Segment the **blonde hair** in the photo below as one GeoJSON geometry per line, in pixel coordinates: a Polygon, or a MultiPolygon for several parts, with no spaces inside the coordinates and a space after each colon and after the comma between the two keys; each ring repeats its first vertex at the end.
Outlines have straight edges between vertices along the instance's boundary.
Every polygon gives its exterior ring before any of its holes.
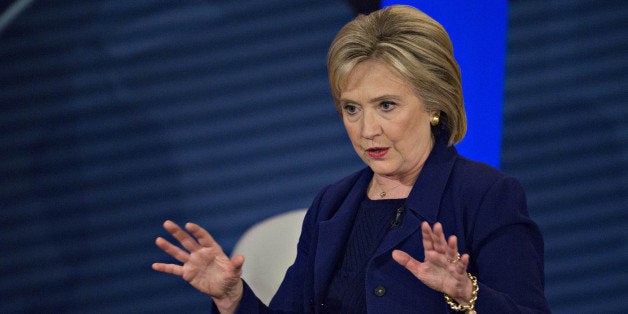
{"type": "Polygon", "coordinates": [[[445,29],[436,21],[421,11],[412,7],[397,5],[376,11],[368,15],[360,15],[343,27],[336,36],[330,47],[327,58],[327,65],[331,91],[338,111],[341,112],[338,100],[349,75],[356,64],[368,59],[373,59],[383,62],[395,69],[413,86],[418,97],[423,100],[427,111],[439,113],[441,122],[448,131],[450,136],[447,144],[451,145],[460,142],[466,132],[466,116],[464,108],[460,71],[453,54],[452,43],[445,29]]]}

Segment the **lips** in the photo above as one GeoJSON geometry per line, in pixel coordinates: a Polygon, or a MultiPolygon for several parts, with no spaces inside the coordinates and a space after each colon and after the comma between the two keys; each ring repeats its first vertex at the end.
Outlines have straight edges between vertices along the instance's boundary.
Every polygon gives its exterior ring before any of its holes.
{"type": "Polygon", "coordinates": [[[390,148],[384,147],[376,147],[372,148],[368,148],[366,151],[366,152],[371,158],[376,159],[380,159],[384,157],[387,153],[389,149],[390,148]]]}

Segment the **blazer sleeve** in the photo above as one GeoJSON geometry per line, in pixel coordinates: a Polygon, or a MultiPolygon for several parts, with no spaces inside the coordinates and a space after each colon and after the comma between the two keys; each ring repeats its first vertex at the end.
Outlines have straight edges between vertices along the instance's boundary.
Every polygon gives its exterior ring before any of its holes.
{"type": "Polygon", "coordinates": [[[495,182],[487,191],[481,201],[472,232],[470,254],[472,260],[468,270],[478,276],[479,288],[476,310],[480,313],[551,313],[544,295],[544,281],[543,240],[538,226],[529,218],[524,190],[518,181],[511,177],[503,177],[495,182]]]}
{"type": "Polygon", "coordinates": [[[313,285],[313,257],[309,255],[314,253],[314,248],[316,236],[316,227],[322,199],[324,194],[327,189],[323,189],[317,196],[308,210],[304,218],[302,229],[297,246],[297,252],[295,262],[289,267],[281,284],[277,292],[271,301],[270,308],[272,313],[304,313],[309,312],[310,308],[313,304],[313,291],[310,290],[313,285]]]}
{"type": "MultiPolygon", "coordinates": [[[[266,306],[254,293],[248,284],[243,280],[244,287],[243,288],[243,295],[239,305],[235,313],[269,313],[269,310],[266,306]]],[[[218,309],[212,301],[212,306],[211,313],[220,313],[218,309]]]]}

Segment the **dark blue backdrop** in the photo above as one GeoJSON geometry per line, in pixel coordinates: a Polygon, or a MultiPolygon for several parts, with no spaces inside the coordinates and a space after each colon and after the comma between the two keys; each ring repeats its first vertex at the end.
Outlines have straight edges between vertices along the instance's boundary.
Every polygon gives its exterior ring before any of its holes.
{"type": "MultiPolygon", "coordinates": [[[[336,31],[354,15],[344,1],[194,1],[178,2],[145,0],[129,2],[73,1],[32,3],[0,35],[0,252],[0,313],[52,312],[173,312],[206,312],[210,300],[176,277],[155,273],[150,268],[151,262],[170,260],[152,244],[165,218],[179,222],[196,221],[208,227],[228,252],[245,229],[265,217],[296,208],[307,207],[317,190],[360,167],[333,107],[326,80],[325,52],[336,31]]],[[[624,266],[628,261],[626,234],[628,109],[625,83],[628,70],[628,7],[619,1],[543,1],[510,2],[501,168],[521,179],[528,193],[530,211],[541,227],[546,239],[547,294],[555,313],[623,311],[628,288],[624,266]]],[[[469,20],[481,18],[481,12],[470,14],[469,20]]]]}

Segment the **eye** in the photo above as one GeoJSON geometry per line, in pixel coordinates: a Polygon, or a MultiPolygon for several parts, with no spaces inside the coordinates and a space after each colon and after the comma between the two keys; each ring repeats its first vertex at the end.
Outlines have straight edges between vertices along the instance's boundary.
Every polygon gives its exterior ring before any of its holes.
{"type": "Polygon", "coordinates": [[[352,104],[345,104],[343,107],[343,111],[349,115],[353,115],[357,113],[358,109],[357,106],[356,106],[352,104]]]}
{"type": "Polygon", "coordinates": [[[380,108],[384,111],[388,111],[393,110],[396,105],[394,102],[390,101],[382,101],[380,104],[380,108]]]}

